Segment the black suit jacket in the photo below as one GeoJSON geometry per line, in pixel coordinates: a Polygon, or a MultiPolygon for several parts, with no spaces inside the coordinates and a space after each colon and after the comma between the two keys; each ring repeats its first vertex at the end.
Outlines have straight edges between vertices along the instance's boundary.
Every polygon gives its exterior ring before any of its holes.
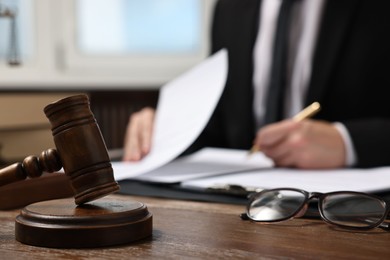
{"type": "MultiPolygon", "coordinates": [[[[305,101],[306,105],[318,100],[322,106],[322,111],[314,118],[335,122],[342,122],[348,129],[356,149],[359,167],[390,165],[390,19],[390,1],[354,0],[326,0],[325,8],[314,55],[312,73],[305,101]]],[[[251,147],[255,134],[253,108],[253,61],[252,54],[257,32],[261,0],[221,0],[216,4],[212,33],[212,48],[213,52],[226,47],[229,53],[229,71],[226,86],[220,101],[207,127],[188,151],[193,151],[205,146],[246,149],[251,147]]]]}

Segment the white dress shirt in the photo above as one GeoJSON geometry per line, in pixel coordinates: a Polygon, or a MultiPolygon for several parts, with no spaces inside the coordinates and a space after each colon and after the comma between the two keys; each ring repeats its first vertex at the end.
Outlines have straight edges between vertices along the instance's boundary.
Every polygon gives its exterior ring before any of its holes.
{"type": "MultiPolygon", "coordinates": [[[[292,14],[291,33],[289,45],[290,49],[288,55],[288,73],[287,77],[289,83],[286,90],[284,117],[289,118],[293,116],[303,109],[305,97],[311,74],[313,53],[315,48],[325,0],[300,0],[292,14]]],[[[253,53],[254,61],[254,74],[253,78],[254,88],[254,108],[256,127],[258,130],[263,124],[270,73],[270,69],[272,65],[273,42],[276,30],[278,15],[282,0],[263,0],[260,9],[260,14],[259,29],[253,53]]],[[[335,126],[343,138],[347,152],[345,165],[352,166],[356,161],[356,156],[351,138],[347,130],[343,124],[335,122],[335,126]]]]}

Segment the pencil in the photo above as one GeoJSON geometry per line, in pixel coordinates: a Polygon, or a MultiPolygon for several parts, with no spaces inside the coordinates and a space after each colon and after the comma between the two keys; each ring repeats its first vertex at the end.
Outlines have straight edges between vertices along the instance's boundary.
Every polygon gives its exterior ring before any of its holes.
{"type": "MultiPolygon", "coordinates": [[[[313,116],[320,111],[321,107],[319,103],[317,102],[313,102],[312,104],[305,108],[293,117],[292,120],[296,121],[298,122],[311,117],[313,116]]],[[[254,146],[250,149],[249,154],[250,155],[259,151],[260,151],[260,147],[254,146]]]]}

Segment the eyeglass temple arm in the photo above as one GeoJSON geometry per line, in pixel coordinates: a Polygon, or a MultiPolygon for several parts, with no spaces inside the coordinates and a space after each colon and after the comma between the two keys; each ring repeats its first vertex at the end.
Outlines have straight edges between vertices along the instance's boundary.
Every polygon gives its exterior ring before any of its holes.
{"type": "Polygon", "coordinates": [[[388,223],[384,223],[386,222],[382,223],[379,225],[379,228],[389,231],[390,231],[390,224],[388,223]]]}

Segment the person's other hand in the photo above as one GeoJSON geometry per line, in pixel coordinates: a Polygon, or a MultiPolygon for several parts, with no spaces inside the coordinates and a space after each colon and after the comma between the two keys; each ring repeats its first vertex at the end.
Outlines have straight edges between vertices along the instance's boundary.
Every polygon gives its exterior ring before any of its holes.
{"type": "Polygon", "coordinates": [[[151,142],[154,122],[155,110],[149,107],[146,107],[139,111],[134,113],[130,117],[129,122],[127,126],[125,137],[124,150],[123,161],[137,161],[141,160],[144,156],[148,154],[151,148],[151,142]]]}
{"type": "Polygon", "coordinates": [[[294,167],[306,169],[336,168],[345,166],[346,150],[343,140],[339,132],[331,123],[322,121],[310,120],[305,120],[298,122],[291,120],[285,120],[280,122],[268,125],[259,130],[254,141],[254,145],[260,148],[263,153],[273,160],[276,166],[281,167],[294,167]]]}

